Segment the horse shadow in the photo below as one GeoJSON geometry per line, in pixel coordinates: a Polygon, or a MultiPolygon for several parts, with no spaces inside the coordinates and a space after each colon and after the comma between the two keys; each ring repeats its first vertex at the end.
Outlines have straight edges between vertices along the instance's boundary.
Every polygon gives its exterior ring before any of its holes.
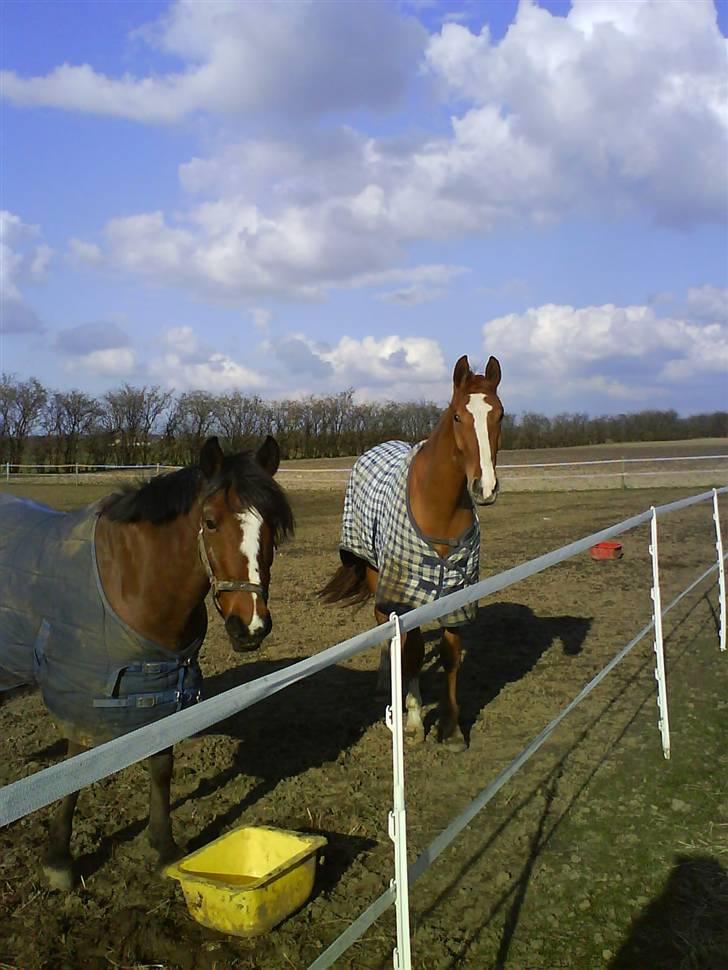
{"type": "MultiPolygon", "coordinates": [[[[545,652],[560,642],[564,656],[575,656],[581,652],[592,623],[592,618],[567,615],[554,617],[540,617],[529,606],[508,602],[496,602],[478,607],[475,621],[462,631],[463,658],[458,676],[458,691],[461,727],[467,742],[473,726],[484,707],[494,699],[507,684],[520,680],[530,672],[545,652]]],[[[441,676],[439,659],[423,671],[423,694],[430,696],[443,689],[433,681],[441,676]]],[[[427,645],[441,638],[438,630],[424,634],[427,645]]],[[[427,713],[426,730],[430,730],[437,716],[436,709],[427,713]]],[[[437,657],[437,644],[428,651],[428,658],[437,657]]]]}
{"type": "MultiPolygon", "coordinates": [[[[229,764],[211,777],[201,777],[193,789],[173,800],[172,811],[188,802],[213,795],[241,776],[256,780],[245,795],[214,815],[203,827],[185,840],[185,851],[191,852],[205,845],[239,823],[247,811],[277,787],[280,782],[341,758],[384,712],[373,696],[373,674],[340,666],[333,666],[286,689],[284,697],[273,695],[195,735],[195,739],[226,736],[239,742],[229,764]],[[281,714],[281,705],[285,707],[285,719],[281,714]]],[[[302,802],[300,808],[276,819],[276,825],[326,836],[328,843],[325,852],[326,864],[317,881],[317,893],[329,891],[360,854],[374,847],[375,841],[350,832],[344,833],[326,829],[321,813],[307,814],[302,802]]],[[[263,659],[239,665],[205,679],[204,695],[206,699],[289,666],[302,658],[263,659]]],[[[118,845],[140,835],[147,825],[145,818],[136,820],[104,837],[94,849],[77,860],[77,870],[87,879],[109,861],[118,845]]]]}
{"type": "MultiPolygon", "coordinates": [[[[375,697],[376,672],[335,665],[286,689],[284,699],[275,694],[200,733],[197,738],[226,736],[239,742],[229,764],[211,777],[201,777],[193,789],[173,800],[173,810],[190,801],[213,795],[241,776],[256,780],[243,797],[216,813],[186,844],[187,852],[196,850],[236,825],[257,802],[272,792],[283,781],[340,760],[376,722],[383,720],[384,704],[375,697]]],[[[497,603],[479,608],[476,620],[464,638],[465,658],[459,679],[462,721],[466,738],[483,707],[507,684],[526,675],[544,652],[560,639],[566,654],[579,653],[592,620],[578,617],[540,618],[528,607],[510,603],[497,603]]],[[[325,886],[332,887],[360,854],[373,846],[372,841],[352,834],[323,830],[320,819],[306,817],[303,806],[297,815],[277,820],[291,828],[325,834],[328,840],[325,886]]],[[[210,698],[227,690],[285,668],[302,658],[256,659],[205,678],[205,698],[210,698]]],[[[103,838],[93,850],[78,859],[78,871],[87,879],[107,863],[118,845],[139,835],[146,826],[146,819],[137,819],[103,838]]],[[[425,691],[437,677],[432,667],[423,672],[425,691]]],[[[426,643],[439,636],[435,631],[426,635],[426,643]]]]}
{"type": "Polygon", "coordinates": [[[696,970],[728,970],[728,872],[717,859],[707,855],[677,856],[662,893],[648,904],[632,923],[627,938],[609,964],[609,970],[631,970],[637,966],[642,970],[661,970],[666,967],[680,967],[689,965],[696,970]]]}

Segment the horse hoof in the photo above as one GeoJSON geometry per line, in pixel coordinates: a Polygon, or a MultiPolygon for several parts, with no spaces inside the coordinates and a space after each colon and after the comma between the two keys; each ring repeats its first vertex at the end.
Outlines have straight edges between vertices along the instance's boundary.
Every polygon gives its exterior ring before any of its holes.
{"type": "Polygon", "coordinates": [[[71,866],[60,867],[56,867],[46,864],[43,868],[44,877],[50,889],[66,892],[71,891],[75,885],[75,877],[71,866]]]}
{"type": "Polygon", "coordinates": [[[466,751],[468,747],[462,732],[458,729],[446,737],[442,738],[441,744],[449,751],[453,753],[462,753],[466,751]]]}
{"type": "Polygon", "coordinates": [[[166,867],[180,860],[185,855],[185,851],[175,843],[164,847],[164,849],[157,849],[157,865],[160,871],[166,867]]]}
{"type": "Polygon", "coordinates": [[[420,726],[412,729],[405,729],[404,735],[406,744],[413,746],[424,743],[425,739],[425,734],[424,727],[420,726]]]}

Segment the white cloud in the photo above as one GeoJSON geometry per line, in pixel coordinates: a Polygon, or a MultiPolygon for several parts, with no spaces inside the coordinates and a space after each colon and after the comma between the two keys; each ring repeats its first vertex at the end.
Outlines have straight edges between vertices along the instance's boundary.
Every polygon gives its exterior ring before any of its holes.
{"type": "Polygon", "coordinates": [[[103,261],[103,257],[101,249],[98,245],[75,238],[70,238],[68,244],[68,251],[67,255],[70,262],[76,265],[86,264],[91,265],[98,265],[103,261]]]}
{"type": "Polygon", "coordinates": [[[4,334],[15,333],[39,332],[45,329],[38,315],[26,301],[22,291],[25,285],[41,282],[45,278],[48,266],[54,251],[46,244],[37,241],[40,236],[39,226],[27,224],[17,215],[6,210],[0,210],[0,329],[4,334]]]}
{"type": "Polygon", "coordinates": [[[442,298],[445,294],[445,290],[433,288],[427,288],[420,286],[415,285],[392,291],[382,292],[378,297],[380,300],[402,306],[414,306],[433,301],[442,298]]]}
{"type": "Polygon", "coordinates": [[[63,362],[66,370],[73,373],[81,371],[93,375],[101,377],[115,377],[130,376],[135,373],[137,365],[137,357],[135,351],[129,347],[116,347],[100,350],[95,350],[89,353],[68,358],[63,362]]]}
{"type": "Polygon", "coordinates": [[[268,385],[270,396],[300,396],[309,393],[334,393],[348,387],[354,388],[358,399],[389,399],[410,400],[423,398],[440,400],[450,396],[450,374],[439,343],[431,338],[391,335],[381,338],[370,336],[356,338],[344,334],[334,346],[313,341],[302,333],[288,333],[284,337],[266,341],[261,348],[268,359],[277,361],[278,368],[270,373],[268,385]]]}
{"type": "Polygon", "coordinates": [[[273,111],[296,119],[333,111],[389,108],[402,97],[427,34],[414,19],[398,16],[395,9],[385,4],[282,2],[275,0],[218,0],[214,3],[202,3],[197,0],[177,0],[158,21],[134,32],[141,40],[182,62],[184,68],[174,73],[112,78],[98,72],[89,64],[73,65],[65,63],[44,76],[24,78],[13,71],[0,72],[0,81],[5,97],[17,105],[46,106],[132,119],[141,122],[172,123],[198,111],[240,116],[259,111],[273,111]]]}
{"type": "Polygon", "coordinates": [[[728,373],[728,322],[703,324],[699,320],[657,316],[652,307],[603,305],[580,308],[549,304],[488,321],[483,327],[484,347],[507,363],[504,371],[518,382],[524,393],[529,384],[551,397],[573,397],[581,390],[598,391],[611,397],[629,400],[643,400],[662,395],[674,380],[698,381],[707,376],[728,373]]]}
{"type": "Polygon", "coordinates": [[[711,322],[715,321],[724,323],[728,322],[728,288],[705,285],[701,287],[689,288],[686,303],[689,315],[698,319],[711,322]]]}
{"type": "MultiPolygon", "coordinates": [[[[552,222],[574,214],[627,213],[658,222],[688,226],[724,219],[728,86],[724,44],[710,2],[668,3],[657,0],[623,3],[577,0],[563,18],[524,0],[505,38],[494,44],[486,26],[478,33],[452,21],[431,37],[425,55],[426,69],[455,104],[448,131],[376,138],[346,127],[290,126],[291,137],[235,140],[207,158],[196,157],[179,167],[181,185],[196,197],[180,213],[144,212],[109,220],[100,243],[71,240],[74,258],[106,264],[159,284],[190,289],[203,296],[245,301],[278,295],[320,301],[333,288],[387,285],[387,274],[410,274],[409,279],[390,277],[392,299],[404,303],[432,297],[462,268],[446,267],[441,279],[416,277],[416,268],[402,269],[412,243],[487,234],[505,226],[552,222]]],[[[145,37],[188,65],[179,75],[99,83],[90,68],[77,79],[96,107],[137,118],[176,117],[189,110],[269,110],[322,112],[342,101],[349,110],[360,104],[367,81],[372,99],[391,102],[420,51],[420,29],[383,4],[184,2],[176,4],[145,37]]],[[[33,83],[65,99],[75,68],[62,82],[11,79],[9,97],[35,99],[33,83]]]]}
{"type": "Polygon", "coordinates": [[[202,361],[188,361],[174,354],[166,354],[163,358],[152,361],[149,367],[150,374],[156,379],[171,388],[186,390],[206,390],[217,393],[235,390],[258,389],[264,386],[264,381],[261,375],[240,364],[227,355],[215,352],[202,361]]]}
{"type": "Polygon", "coordinates": [[[258,389],[264,386],[265,380],[261,374],[245,366],[226,354],[213,350],[205,345],[190,326],[168,328],[161,337],[162,353],[149,361],[148,370],[151,377],[168,387],[179,390],[204,390],[219,393],[235,390],[258,389]]]}
{"type": "Polygon", "coordinates": [[[272,320],[272,312],[266,308],[258,307],[253,307],[250,312],[255,327],[263,333],[267,333],[269,329],[271,318],[272,320]]]}
{"type": "Polygon", "coordinates": [[[343,335],[337,345],[330,350],[320,353],[321,358],[331,364],[338,383],[345,386],[349,384],[372,386],[378,384],[393,385],[400,382],[404,384],[438,382],[446,378],[447,372],[441,348],[435,340],[422,337],[405,337],[391,335],[379,339],[369,335],[359,339],[343,335]]]}
{"type": "Polygon", "coordinates": [[[647,213],[655,220],[680,224],[725,216],[726,128],[728,124],[728,75],[725,70],[726,42],[717,26],[715,6],[708,0],[672,3],[650,0],[627,3],[575,0],[566,18],[554,16],[528,0],[524,0],[504,40],[493,44],[486,25],[478,35],[457,24],[448,24],[431,40],[426,57],[430,69],[451,94],[497,111],[508,125],[508,138],[519,138],[526,158],[542,145],[547,178],[536,175],[536,184],[548,189],[548,202],[561,202],[548,183],[556,172],[574,200],[584,203],[591,193],[607,192],[611,199],[647,213]]]}

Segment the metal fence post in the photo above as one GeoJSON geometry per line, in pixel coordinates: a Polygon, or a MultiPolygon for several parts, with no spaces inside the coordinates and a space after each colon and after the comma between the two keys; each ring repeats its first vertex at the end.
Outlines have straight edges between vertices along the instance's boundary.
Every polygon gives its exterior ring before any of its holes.
{"type": "Polygon", "coordinates": [[[713,488],[713,517],[715,525],[719,584],[719,613],[720,621],[719,642],[721,651],[726,651],[727,629],[726,604],[726,587],[725,566],[719,512],[717,489],[713,488]]]}
{"type": "Polygon", "coordinates": [[[659,577],[657,514],[654,506],[651,506],[651,542],[649,548],[652,561],[653,581],[651,596],[653,603],[653,620],[655,636],[654,643],[654,650],[656,657],[655,677],[658,689],[657,703],[660,716],[658,722],[658,728],[661,734],[663,751],[665,759],[670,759],[670,738],[663,640],[661,596],[659,577]]]}
{"type": "Polygon", "coordinates": [[[393,779],[393,809],[389,814],[389,834],[394,844],[395,877],[391,884],[395,891],[397,945],[393,952],[393,970],[411,970],[411,960],[406,825],[404,773],[403,705],[401,663],[402,659],[402,638],[399,617],[393,612],[390,616],[395,625],[395,631],[390,646],[391,703],[386,712],[386,723],[392,733],[393,779]]]}

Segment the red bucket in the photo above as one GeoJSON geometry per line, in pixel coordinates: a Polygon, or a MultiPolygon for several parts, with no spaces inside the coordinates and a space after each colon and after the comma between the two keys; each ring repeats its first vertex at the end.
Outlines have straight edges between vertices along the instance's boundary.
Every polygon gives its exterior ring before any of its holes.
{"type": "Polygon", "coordinates": [[[622,543],[616,541],[603,541],[590,548],[590,557],[595,560],[615,560],[623,557],[622,543]]]}

